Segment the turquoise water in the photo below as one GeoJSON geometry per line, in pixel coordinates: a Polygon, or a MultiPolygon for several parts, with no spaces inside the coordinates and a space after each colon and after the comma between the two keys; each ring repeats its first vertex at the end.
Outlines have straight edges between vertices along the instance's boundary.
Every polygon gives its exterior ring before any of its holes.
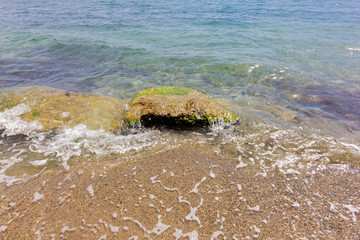
{"type": "Polygon", "coordinates": [[[0,0],[0,88],[31,85],[45,85],[68,90],[97,93],[128,99],[138,92],[151,86],[185,86],[201,90],[213,96],[233,100],[249,95],[258,95],[264,101],[273,101],[284,106],[291,105],[299,111],[310,104],[322,108],[330,118],[360,122],[359,102],[360,50],[360,2],[356,0],[350,1],[279,1],[200,1],[98,1],[8,1],[0,0]],[[308,102],[302,98],[298,101],[291,98],[293,94],[302,96],[315,95],[320,100],[308,102]]]}

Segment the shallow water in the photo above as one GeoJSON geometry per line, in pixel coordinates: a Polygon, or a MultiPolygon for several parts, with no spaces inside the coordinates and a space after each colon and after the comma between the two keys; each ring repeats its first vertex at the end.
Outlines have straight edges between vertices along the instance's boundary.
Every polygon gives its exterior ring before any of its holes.
{"type": "Polygon", "coordinates": [[[358,109],[359,101],[359,77],[360,47],[359,42],[360,6],[358,1],[329,1],[325,3],[314,1],[303,3],[296,1],[251,1],[214,3],[207,1],[185,1],[171,4],[163,1],[152,1],[146,4],[136,1],[115,1],[107,2],[92,0],[85,3],[80,1],[40,1],[34,2],[20,1],[0,2],[0,88],[30,85],[44,85],[67,90],[96,93],[122,98],[130,98],[140,91],[149,87],[170,85],[191,87],[205,92],[212,96],[232,100],[240,104],[248,102],[277,105],[291,110],[302,118],[318,116],[345,124],[345,128],[358,128],[360,120],[358,109]]]}
{"type": "MultiPolygon", "coordinates": [[[[274,229],[280,228],[288,238],[322,238],[327,235],[336,238],[358,238],[359,197],[352,194],[358,191],[360,152],[360,93],[359,89],[360,35],[360,1],[257,1],[253,0],[237,2],[225,0],[220,3],[188,0],[171,4],[161,0],[147,2],[135,1],[10,1],[0,0],[0,89],[42,85],[84,94],[82,98],[105,102],[94,94],[127,100],[148,87],[163,86],[181,86],[193,88],[220,99],[225,106],[239,116],[240,125],[228,125],[221,122],[197,131],[182,131],[138,128],[125,130],[97,127],[102,118],[98,113],[105,108],[110,112],[114,100],[105,100],[110,105],[91,109],[79,100],[77,106],[82,115],[75,120],[68,117],[69,111],[55,112],[62,117],[56,130],[49,130],[38,121],[24,121],[23,116],[33,114],[37,107],[30,104],[32,98],[49,100],[53,95],[40,92],[30,98],[29,104],[21,104],[0,113],[0,184],[4,191],[1,200],[0,236],[12,237],[19,221],[24,217],[30,221],[24,228],[30,238],[42,236],[47,239],[53,234],[64,237],[71,233],[78,237],[115,237],[119,236],[160,238],[205,237],[251,238],[268,236],[281,237],[274,229]],[[107,199],[96,199],[101,193],[106,198],[118,186],[95,183],[90,176],[94,172],[105,175],[105,167],[115,175],[120,171],[121,179],[132,187],[125,192],[133,202],[142,192],[132,183],[137,168],[144,170],[136,180],[148,185],[144,194],[158,195],[151,191],[159,192],[161,199],[151,198],[140,211],[142,216],[149,214],[147,226],[135,212],[121,215],[122,221],[129,222],[130,226],[112,222],[111,214],[120,216],[120,210],[103,208],[87,219],[57,219],[61,224],[48,220],[42,226],[38,226],[42,213],[39,207],[58,208],[62,203],[82,199],[75,208],[84,213],[86,204],[103,204],[107,199]],[[194,179],[180,178],[172,184],[160,184],[155,176],[171,182],[171,166],[173,174],[186,176],[188,170],[194,169],[194,179]],[[50,186],[59,186],[69,178],[69,189],[57,192],[51,188],[42,186],[42,181],[48,182],[50,186]],[[188,166],[171,164],[171,159],[180,159],[183,155],[188,166]],[[243,201],[242,197],[254,201],[232,208],[232,201],[243,201]],[[73,194],[78,185],[76,175],[82,176],[81,191],[73,194]],[[176,192],[178,196],[167,204],[165,199],[176,192]],[[99,217],[101,211],[109,211],[109,219],[99,217]],[[268,203],[254,200],[261,193],[268,203]],[[90,224],[88,231],[78,233],[86,224],[90,224]],[[299,209],[304,206],[307,210],[303,218],[299,209]],[[277,181],[281,187],[271,186],[270,181],[277,181]],[[241,214],[228,218],[229,211],[241,214]],[[29,190],[29,194],[22,195],[21,188],[29,190]],[[29,216],[24,211],[30,201],[29,216]],[[207,168],[208,158],[215,163],[207,168]],[[129,170],[130,174],[121,172],[123,167],[129,170]],[[210,223],[217,225],[216,231],[210,227],[210,223]],[[54,203],[54,198],[59,198],[59,206],[54,203]],[[272,223],[273,228],[260,224],[272,223]],[[286,219],[276,226],[276,220],[286,219]],[[194,146],[203,154],[198,156],[194,146]],[[325,184],[327,188],[321,189],[320,184],[325,184]]],[[[52,218],[52,211],[44,218],[52,218]]]]}

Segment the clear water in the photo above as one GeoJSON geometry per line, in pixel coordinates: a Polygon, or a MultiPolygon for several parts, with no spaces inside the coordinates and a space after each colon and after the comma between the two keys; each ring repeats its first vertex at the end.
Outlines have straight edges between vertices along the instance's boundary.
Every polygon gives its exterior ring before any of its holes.
{"type": "Polygon", "coordinates": [[[221,235],[230,239],[278,238],[299,239],[349,238],[359,240],[360,202],[359,198],[360,128],[360,0],[241,0],[190,0],[176,1],[154,0],[145,1],[133,0],[32,0],[0,0],[0,90],[15,87],[42,85],[61,89],[127,99],[144,89],[157,86],[183,86],[197,89],[221,99],[228,108],[239,115],[240,126],[217,122],[205,130],[183,131],[148,129],[131,129],[125,134],[89,128],[82,124],[45,132],[38,121],[26,122],[20,117],[33,109],[24,103],[0,113],[0,211],[0,236],[12,238],[27,236],[39,239],[61,238],[88,239],[125,238],[132,239],[158,237],[165,239],[183,238],[198,239],[215,239],[221,235]]]}
{"type": "Polygon", "coordinates": [[[156,85],[183,85],[200,89],[219,97],[229,97],[222,89],[236,86],[262,88],[267,91],[285,83],[301,87],[306,84],[325,85],[331,88],[348,90],[358,88],[360,47],[360,3],[356,1],[253,1],[223,1],[216,3],[209,1],[112,1],[0,1],[1,88],[7,87],[40,84],[80,91],[93,91],[121,97],[130,97],[143,88],[156,85]],[[251,66],[260,66],[250,72],[251,66]]]}
{"type": "MultiPolygon", "coordinates": [[[[140,91],[149,87],[170,85],[195,88],[215,97],[230,100],[229,108],[244,118],[253,118],[268,125],[268,129],[276,129],[298,132],[302,137],[297,143],[310,139],[323,148],[321,137],[328,138],[345,142],[352,151],[358,151],[360,122],[360,13],[360,2],[356,0],[342,1],[307,1],[283,0],[259,1],[255,0],[241,1],[171,1],[102,1],[98,0],[78,1],[10,1],[0,0],[0,89],[33,85],[42,85],[79,92],[96,93],[121,98],[130,98],[140,91]],[[293,116],[289,122],[287,116],[293,116]]],[[[17,144],[19,151],[42,153],[46,157],[51,146],[55,146],[60,137],[46,138],[37,136],[31,138],[31,143],[22,140],[1,138],[2,144],[17,144]],[[32,144],[41,144],[35,148],[31,148],[32,144]]],[[[2,114],[2,128],[16,129],[15,133],[29,136],[35,125],[23,125],[15,119],[22,111],[2,114]]],[[[51,154],[56,157],[76,156],[78,149],[68,153],[75,146],[64,146],[64,151],[53,149],[51,154]]],[[[96,153],[103,149],[109,152],[109,147],[83,144],[80,151],[96,153]]],[[[247,131],[259,131],[252,124],[240,126],[247,131]]],[[[91,142],[95,131],[79,137],[91,142]]],[[[15,154],[10,151],[7,156],[3,151],[3,160],[15,154]]],[[[81,126],[64,133],[84,130],[81,126]]],[[[114,144],[112,139],[105,144],[114,144]]]]}

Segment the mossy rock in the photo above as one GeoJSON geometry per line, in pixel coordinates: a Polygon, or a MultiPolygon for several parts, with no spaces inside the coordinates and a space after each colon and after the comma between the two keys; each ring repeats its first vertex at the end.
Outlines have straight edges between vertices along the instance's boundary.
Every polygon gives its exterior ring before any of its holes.
{"type": "Polygon", "coordinates": [[[145,125],[158,125],[195,126],[202,126],[207,125],[216,120],[222,120],[226,122],[234,121],[238,118],[234,114],[228,111],[214,100],[208,97],[202,93],[196,90],[187,88],[165,87],[150,88],[141,92],[134,97],[130,103],[126,116],[128,123],[141,123],[145,125]]]}
{"type": "Polygon", "coordinates": [[[5,110],[6,109],[10,109],[16,106],[21,103],[22,98],[12,93],[10,93],[8,94],[3,92],[0,96],[0,112],[5,110]]]}
{"type": "Polygon", "coordinates": [[[140,96],[145,95],[153,94],[166,95],[185,95],[190,93],[196,90],[192,89],[183,87],[175,87],[166,86],[162,87],[150,88],[141,92],[134,96],[133,100],[134,99],[140,96]]]}
{"type": "Polygon", "coordinates": [[[29,122],[36,121],[43,125],[43,130],[48,131],[66,126],[71,127],[80,124],[85,124],[90,130],[101,129],[108,131],[112,131],[121,128],[124,122],[124,107],[129,101],[115,98],[111,98],[99,95],[69,92],[61,90],[47,87],[25,87],[1,93],[0,98],[0,110],[4,110],[13,107],[18,104],[23,103],[29,106],[29,111],[20,115],[21,119],[29,122]]]}

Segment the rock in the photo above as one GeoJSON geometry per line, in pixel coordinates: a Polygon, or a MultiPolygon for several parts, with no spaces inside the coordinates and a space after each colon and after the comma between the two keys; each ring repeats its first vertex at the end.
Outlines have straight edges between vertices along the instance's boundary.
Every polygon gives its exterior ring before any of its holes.
{"type": "Polygon", "coordinates": [[[37,121],[43,126],[43,130],[47,131],[65,126],[73,127],[79,124],[84,124],[88,128],[93,130],[98,129],[102,129],[106,131],[112,131],[121,128],[124,122],[123,108],[128,101],[115,98],[111,98],[99,95],[88,94],[69,92],[57,89],[45,87],[26,87],[13,90],[0,92],[0,111],[13,107],[21,103],[23,103],[29,106],[29,111],[21,115],[21,119],[30,122],[37,121]]]}
{"type": "Polygon", "coordinates": [[[0,112],[6,110],[4,109],[9,109],[14,107],[18,105],[21,101],[23,99],[19,96],[13,93],[8,93],[7,95],[5,91],[1,91],[3,92],[0,92],[0,112]]]}
{"type": "Polygon", "coordinates": [[[14,107],[20,104],[26,104],[29,110],[20,115],[21,119],[28,122],[36,121],[43,126],[42,130],[47,131],[61,128],[66,126],[71,127],[82,124],[93,130],[98,129],[102,129],[106,131],[117,131],[126,123],[141,123],[146,126],[158,124],[162,125],[185,126],[202,126],[207,125],[217,119],[222,119],[227,122],[236,120],[236,116],[225,109],[221,104],[199,92],[194,89],[169,87],[151,88],[139,93],[131,100],[112,98],[99,95],[81,93],[67,92],[62,90],[46,87],[25,87],[9,90],[0,90],[0,111],[14,107]],[[129,102],[129,107],[125,117],[125,107],[129,102]]]}
{"type": "Polygon", "coordinates": [[[233,114],[226,110],[218,103],[198,91],[187,88],[165,87],[157,87],[148,89],[137,94],[131,101],[126,116],[127,121],[131,124],[140,122],[145,125],[152,125],[156,124],[173,125],[177,126],[181,125],[194,126],[202,126],[207,125],[217,119],[223,119],[225,122],[234,121],[238,118],[233,114]]]}

